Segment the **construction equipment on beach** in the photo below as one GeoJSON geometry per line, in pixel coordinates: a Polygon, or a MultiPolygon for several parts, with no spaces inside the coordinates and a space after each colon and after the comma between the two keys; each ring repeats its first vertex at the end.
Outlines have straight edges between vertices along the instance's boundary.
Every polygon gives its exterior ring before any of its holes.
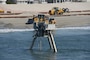
{"type": "Polygon", "coordinates": [[[0,13],[4,13],[4,10],[2,9],[0,9],[0,13]]]}
{"type": "Polygon", "coordinates": [[[69,9],[67,8],[63,8],[61,9],[65,12],[69,12],[69,9]]]}
{"type": "Polygon", "coordinates": [[[57,7],[53,7],[50,11],[49,9],[49,14],[52,15],[61,15],[66,12],[69,12],[69,9],[67,8],[60,8],[60,9],[57,7]]]}
{"type": "Polygon", "coordinates": [[[35,16],[35,14],[31,20],[30,18],[26,24],[33,24],[33,26],[35,34],[34,34],[32,43],[30,49],[32,49],[37,38],[40,37],[47,37],[48,39],[49,44],[51,49],[55,52],[57,52],[56,44],[55,43],[53,34],[53,30],[55,30],[55,26],[56,22],[54,18],[50,18],[44,15],[40,14],[37,15],[39,16],[35,16]]]}

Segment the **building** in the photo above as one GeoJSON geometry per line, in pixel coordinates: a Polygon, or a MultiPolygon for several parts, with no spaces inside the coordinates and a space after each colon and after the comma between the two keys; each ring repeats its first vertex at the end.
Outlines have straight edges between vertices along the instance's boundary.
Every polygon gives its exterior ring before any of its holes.
{"type": "Polygon", "coordinates": [[[0,4],[6,4],[6,0],[0,0],[0,4]]]}
{"type": "MultiPolygon", "coordinates": [[[[21,4],[27,4],[40,3],[57,3],[70,2],[90,2],[90,0],[11,0],[16,2],[14,3],[21,4]]],[[[8,0],[0,0],[0,4],[6,4],[6,1],[8,0]]]]}
{"type": "Polygon", "coordinates": [[[68,2],[86,2],[88,0],[49,0],[46,2],[51,3],[57,3],[68,2]]]}
{"type": "Polygon", "coordinates": [[[23,4],[21,3],[25,4],[29,4],[38,3],[47,3],[47,1],[45,0],[17,0],[17,4],[23,4]]]}
{"type": "MultiPolygon", "coordinates": [[[[17,0],[17,4],[20,3],[21,4],[22,3],[26,4],[39,3],[57,3],[70,2],[86,2],[87,0],[17,0]]],[[[89,2],[90,0],[88,0],[89,2]]]]}

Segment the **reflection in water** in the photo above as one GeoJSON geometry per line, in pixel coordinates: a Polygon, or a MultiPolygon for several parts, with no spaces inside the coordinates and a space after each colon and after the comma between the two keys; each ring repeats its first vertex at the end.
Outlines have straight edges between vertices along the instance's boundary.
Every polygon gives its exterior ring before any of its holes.
{"type": "Polygon", "coordinates": [[[56,53],[54,53],[50,51],[46,51],[34,50],[30,50],[31,55],[34,60],[56,60],[56,53]]]}

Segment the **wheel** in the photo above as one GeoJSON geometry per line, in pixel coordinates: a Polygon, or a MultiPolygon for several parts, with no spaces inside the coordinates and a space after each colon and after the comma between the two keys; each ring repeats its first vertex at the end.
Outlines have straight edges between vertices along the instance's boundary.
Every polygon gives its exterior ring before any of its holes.
{"type": "Polygon", "coordinates": [[[69,12],[69,10],[70,9],[66,8],[66,12],[69,12]]]}
{"type": "Polygon", "coordinates": [[[52,15],[51,12],[51,10],[49,10],[49,14],[52,15]]]}
{"type": "Polygon", "coordinates": [[[59,15],[63,15],[63,13],[59,13],[59,15]]]}
{"type": "Polygon", "coordinates": [[[61,9],[65,12],[66,9],[64,8],[61,9]]]}

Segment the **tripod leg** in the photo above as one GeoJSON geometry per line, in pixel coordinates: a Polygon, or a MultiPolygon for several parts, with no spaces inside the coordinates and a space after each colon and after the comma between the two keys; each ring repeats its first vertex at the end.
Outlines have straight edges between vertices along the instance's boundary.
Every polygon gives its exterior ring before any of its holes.
{"type": "Polygon", "coordinates": [[[48,36],[48,40],[50,47],[50,49],[53,49],[53,47],[50,36],[48,36]]]}
{"type": "Polygon", "coordinates": [[[50,36],[53,47],[54,52],[57,52],[56,44],[55,43],[53,35],[50,30],[50,36]]]}
{"type": "Polygon", "coordinates": [[[37,37],[34,37],[31,45],[30,50],[33,48],[35,41],[37,37]]]}

